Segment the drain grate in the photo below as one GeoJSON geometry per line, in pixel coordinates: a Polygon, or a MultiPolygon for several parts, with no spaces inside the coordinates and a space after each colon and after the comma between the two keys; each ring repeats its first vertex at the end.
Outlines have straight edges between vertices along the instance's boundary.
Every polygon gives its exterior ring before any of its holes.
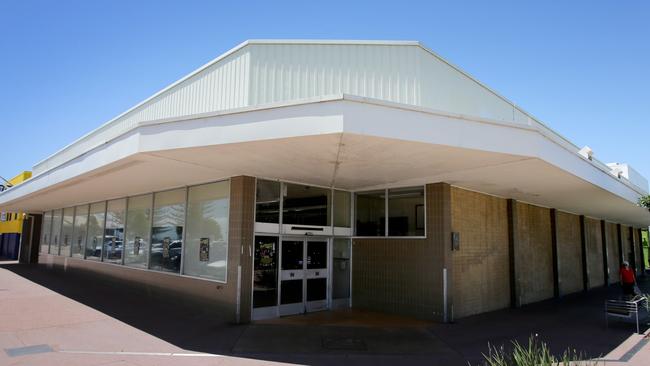
{"type": "Polygon", "coordinates": [[[49,346],[45,344],[35,345],[23,347],[11,348],[5,349],[5,353],[10,357],[15,357],[35,354],[53,352],[53,349],[49,346]]]}
{"type": "Polygon", "coordinates": [[[335,350],[358,351],[366,351],[367,347],[365,343],[362,339],[354,338],[347,338],[327,337],[322,338],[322,344],[323,348],[330,350],[335,350]]]}

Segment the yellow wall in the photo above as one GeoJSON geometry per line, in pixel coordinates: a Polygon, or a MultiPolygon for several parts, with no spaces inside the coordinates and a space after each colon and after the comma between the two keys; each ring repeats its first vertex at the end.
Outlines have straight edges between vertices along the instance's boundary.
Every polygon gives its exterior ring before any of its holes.
{"type": "Polygon", "coordinates": [[[23,171],[23,172],[14,177],[10,179],[9,178],[9,183],[10,183],[15,186],[25,181],[30,178],[31,178],[33,172],[29,171],[23,171]]]}
{"type": "MultiPolygon", "coordinates": [[[[23,213],[8,212],[5,216],[5,221],[0,221],[0,234],[9,233],[21,233],[22,229],[23,221],[23,213]]],[[[31,178],[32,174],[30,171],[23,171],[23,172],[14,177],[9,179],[9,183],[13,186],[18,185],[30,178],[31,178]]]]}

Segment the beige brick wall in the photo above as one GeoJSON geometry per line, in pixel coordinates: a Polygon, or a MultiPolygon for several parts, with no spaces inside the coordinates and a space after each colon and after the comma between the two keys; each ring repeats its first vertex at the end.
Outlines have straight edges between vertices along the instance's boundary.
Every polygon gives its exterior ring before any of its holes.
{"type": "Polygon", "coordinates": [[[453,187],[451,191],[452,207],[452,231],[460,233],[460,250],[452,252],[452,260],[454,271],[453,282],[454,314],[456,318],[509,307],[510,301],[507,203],[505,199],[495,197],[453,187]]]}
{"type": "Polygon", "coordinates": [[[569,294],[583,290],[582,246],[581,237],[580,217],[575,215],[559,211],[557,211],[557,237],[558,259],[559,287],[561,295],[569,294]]]}
{"type": "Polygon", "coordinates": [[[437,301],[426,289],[436,289],[442,285],[432,277],[427,275],[435,271],[440,271],[441,267],[432,263],[431,243],[427,240],[389,239],[355,239],[353,245],[353,308],[367,309],[416,316],[426,318],[432,318],[437,301]]]}
{"type": "MultiPolygon", "coordinates": [[[[352,269],[353,307],[415,316],[426,319],[443,320],[443,268],[448,267],[450,278],[453,278],[453,270],[449,265],[450,239],[451,235],[450,186],[446,184],[431,184],[426,187],[427,239],[394,239],[378,238],[353,240],[353,260],[352,269]]],[[[454,295],[449,293],[451,303],[454,295]]]]}
{"type": "Polygon", "coordinates": [[[608,251],[608,263],[609,271],[610,283],[619,283],[619,273],[620,265],[617,228],[617,224],[608,222],[606,224],[607,247],[608,251]]]}
{"type": "Polygon", "coordinates": [[[236,281],[225,284],[155,271],[149,271],[95,261],[76,258],[56,256],[48,254],[39,254],[39,265],[64,269],[66,273],[75,276],[98,276],[103,283],[109,283],[116,280],[127,282],[147,295],[155,294],[176,298],[180,301],[205,303],[213,309],[221,314],[222,319],[233,322],[236,320],[236,296],[234,295],[236,287],[236,281]]]}
{"type": "Polygon", "coordinates": [[[553,267],[550,214],[550,209],[517,202],[517,242],[516,275],[520,288],[520,304],[525,304],[543,300],[553,297],[554,290],[553,279],[553,267]]]}
{"type": "Polygon", "coordinates": [[[602,247],[602,237],[600,220],[585,217],[587,257],[587,265],[589,277],[589,286],[590,288],[602,286],[605,284],[604,273],[603,252],[602,247]]]}

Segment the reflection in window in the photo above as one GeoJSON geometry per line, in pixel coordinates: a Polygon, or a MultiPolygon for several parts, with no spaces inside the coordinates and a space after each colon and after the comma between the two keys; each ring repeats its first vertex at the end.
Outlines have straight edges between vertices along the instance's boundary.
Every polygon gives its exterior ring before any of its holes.
{"type": "Polygon", "coordinates": [[[187,208],[187,230],[183,256],[184,263],[183,270],[184,274],[226,281],[226,277],[228,246],[229,204],[230,184],[228,180],[189,188],[187,208]]]}
{"type": "Polygon", "coordinates": [[[73,231],[74,211],[74,207],[70,207],[63,210],[62,226],[60,249],[60,256],[70,256],[71,252],[71,248],[73,231]]]}
{"type": "Polygon", "coordinates": [[[355,195],[356,199],[356,203],[355,207],[356,211],[356,236],[385,236],[385,190],[377,190],[379,191],[374,191],[358,193],[355,195]]]}
{"type": "Polygon", "coordinates": [[[49,247],[51,235],[52,212],[48,211],[43,214],[42,229],[41,235],[40,252],[45,254],[49,253],[49,247]]]}
{"type": "Polygon", "coordinates": [[[71,251],[73,257],[83,258],[87,232],[88,212],[88,205],[82,205],[75,208],[74,228],[71,243],[71,251]]]}
{"type": "Polygon", "coordinates": [[[153,222],[151,239],[150,268],[156,270],[179,273],[182,253],[182,239],[184,226],[185,206],[185,198],[186,192],[184,188],[170,191],[156,193],[154,198],[153,222]]]}
{"type": "Polygon", "coordinates": [[[99,202],[90,205],[88,221],[88,230],[86,242],[86,259],[96,260],[100,260],[101,257],[102,243],[104,235],[104,226],[106,206],[106,202],[99,202]]]}
{"type": "Polygon", "coordinates": [[[277,292],[278,238],[267,236],[256,236],[254,249],[253,298],[253,307],[257,308],[273,306],[277,306],[277,292]]]}
{"type": "Polygon", "coordinates": [[[283,204],[283,224],[322,226],[330,226],[330,198],[331,190],[327,189],[310,186],[286,183],[285,188],[283,204]]]}
{"type": "Polygon", "coordinates": [[[124,224],[126,205],[126,199],[118,199],[107,202],[106,221],[103,242],[103,260],[107,262],[116,263],[121,263],[122,259],[122,255],[124,238],[124,224]]]}
{"type": "Polygon", "coordinates": [[[59,255],[60,239],[62,219],[62,210],[53,210],[52,225],[52,230],[50,248],[50,254],[59,255]]]}
{"type": "Polygon", "coordinates": [[[389,236],[424,236],[424,187],[412,187],[410,188],[388,189],[388,228],[389,236]]]}
{"type": "Polygon", "coordinates": [[[280,183],[276,181],[257,180],[256,197],[256,216],[255,221],[262,223],[279,223],[280,197],[280,183]]]}
{"type": "Polygon", "coordinates": [[[147,268],[147,262],[149,255],[149,248],[151,228],[151,212],[153,195],[150,194],[128,198],[128,204],[127,221],[125,238],[124,265],[141,268],[147,268]]]}
{"type": "Polygon", "coordinates": [[[335,190],[334,193],[334,227],[340,227],[351,228],[351,193],[343,191],[335,190]]]}

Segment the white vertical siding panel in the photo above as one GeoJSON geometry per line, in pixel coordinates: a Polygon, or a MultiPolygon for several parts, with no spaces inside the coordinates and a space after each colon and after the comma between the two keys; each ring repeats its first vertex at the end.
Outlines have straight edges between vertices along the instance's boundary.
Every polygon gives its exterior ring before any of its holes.
{"type": "Polygon", "coordinates": [[[243,76],[240,86],[240,94],[239,105],[242,107],[248,105],[250,89],[249,87],[250,83],[250,55],[247,53],[243,55],[241,68],[238,74],[243,76]]]}
{"type": "Polygon", "coordinates": [[[192,114],[219,111],[225,108],[236,108],[248,105],[247,93],[248,84],[244,82],[232,82],[228,84],[221,83],[215,86],[216,79],[215,75],[223,74],[224,67],[229,70],[231,81],[248,79],[244,74],[248,73],[247,63],[241,59],[248,59],[248,50],[244,48],[237,51],[203,70],[185,81],[166,91],[133,110],[103,126],[99,128],[34,166],[34,173],[38,174],[76,157],[137,126],[140,122],[179,117],[192,114]],[[216,97],[223,98],[228,97],[229,103],[215,103],[216,97]]]}
{"type": "Polygon", "coordinates": [[[434,56],[419,47],[406,45],[390,45],[276,44],[251,44],[250,49],[250,74],[246,74],[250,79],[250,105],[261,105],[276,102],[296,100],[338,93],[345,93],[473,115],[504,120],[525,121],[521,113],[514,112],[511,105],[434,56]]]}
{"type": "Polygon", "coordinates": [[[70,159],[136,126],[141,122],[180,117],[200,113],[213,112],[253,105],[260,105],[344,93],[500,120],[529,124],[529,117],[506,101],[422,48],[413,45],[341,44],[276,44],[252,43],[222,59],[135,109],[95,131],[34,167],[36,174],[70,159]]]}
{"type": "MultiPolygon", "coordinates": [[[[231,69],[232,69],[232,65],[233,64],[229,63],[228,64],[224,66],[223,70],[225,81],[223,85],[223,87],[228,87],[228,88],[233,86],[233,81],[231,69]]],[[[221,105],[221,109],[226,109],[230,108],[231,103],[231,99],[232,93],[223,93],[224,97],[224,102],[222,106],[221,105]]]]}
{"type": "Polygon", "coordinates": [[[252,73],[248,75],[251,79],[251,104],[260,105],[274,102],[295,100],[338,93],[346,93],[412,104],[417,100],[416,94],[418,75],[418,60],[413,46],[344,45],[335,45],[293,44],[289,45],[255,44],[250,46],[252,73]]]}
{"type": "Polygon", "coordinates": [[[216,108],[219,110],[223,108],[225,95],[222,91],[223,86],[225,81],[224,78],[223,68],[221,68],[216,71],[218,87],[217,89],[218,95],[216,108]]]}

